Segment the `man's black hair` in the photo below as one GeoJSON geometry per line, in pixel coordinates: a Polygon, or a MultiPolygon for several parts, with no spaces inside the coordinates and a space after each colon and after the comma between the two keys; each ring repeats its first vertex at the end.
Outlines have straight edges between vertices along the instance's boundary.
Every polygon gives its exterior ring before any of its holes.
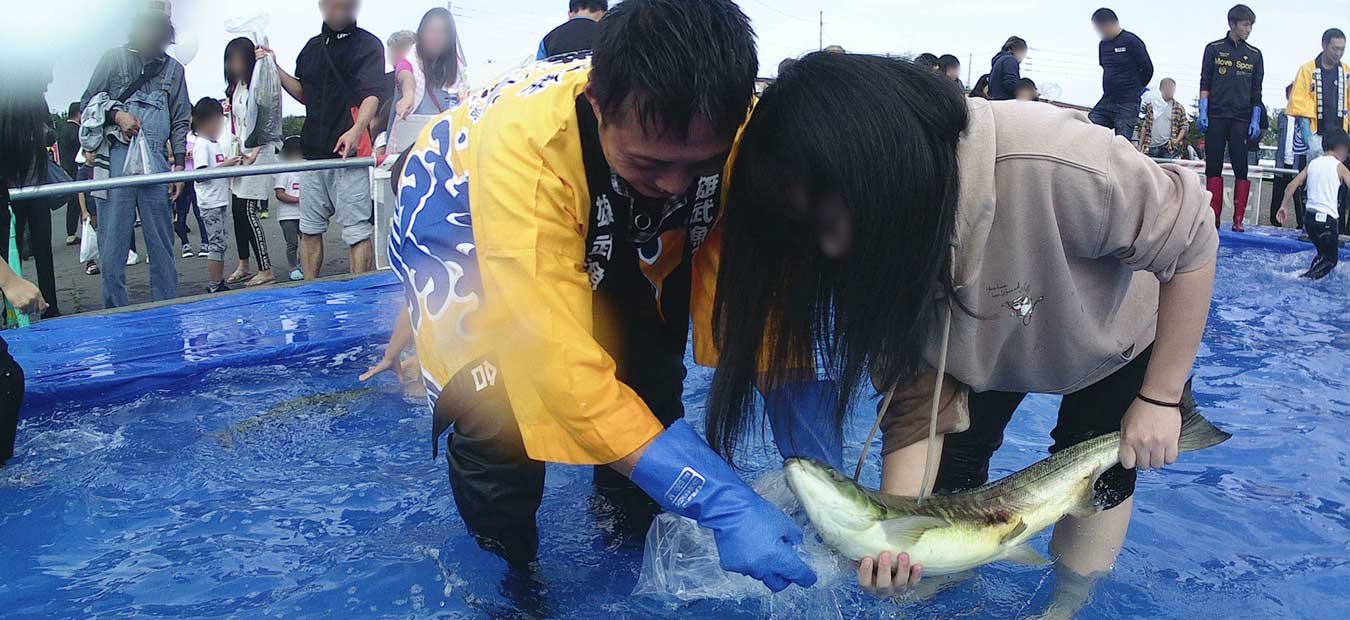
{"type": "Polygon", "coordinates": [[[868,55],[818,52],[806,55],[764,92],[744,132],[724,218],[726,229],[713,318],[714,336],[721,355],[712,384],[705,422],[709,443],[730,458],[746,432],[761,425],[753,418],[756,383],[772,388],[800,380],[795,369],[815,367],[839,383],[841,399],[832,405],[836,428],[842,425],[848,405],[863,384],[904,385],[924,368],[923,344],[944,294],[952,291],[950,264],[960,186],[958,144],[968,122],[967,102],[946,77],[904,60],[868,55]],[[817,207],[829,197],[840,199],[852,223],[851,249],[844,258],[830,258],[819,250],[817,207]],[[806,192],[805,210],[790,207],[797,192],[806,192]]]}
{"type": "Polygon", "coordinates": [[[961,64],[960,60],[955,55],[949,54],[944,54],[938,58],[939,71],[945,72],[952,67],[959,67],[961,64]]]}
{"type": "Polygon", "coordinates": [[[73,118],[77,115],[82,114],[82,107],[78,101],[70,103],[68,107],[68,118],[73,118]]]}
{"type": "Polygon", "coordinates": [[[1322,44],[1324,47],[1331,43],[1334,40],[1338,39],[1345,40],[1346,36],[1344,32],[1338,28],[1330,28],[1323,33],[1322,40],[1322,44]]]}
{"type": "Polygon", "coordinates": [[[1025,40],[1018,36],[1010,36],[1007,40],[1002,48],[1002,52],[1014,52],[1027,49],[1028,45],[1025,40]]]}
{"type": "Polygon", "coordinates": [[[706,117],[717,130],[731,134],[744,121],[755,87],[758,65],[755,34],[746,15],[730,0],[625,0],[602,18],[594,51],[588,91],[596,100],[608,122],[625,122],[631,114],[650,132],[673,132],[676,137],[684,138],[695,115],[706,117]]]}
{"type": "Polygon", "coordinates": [[[1230,25],[1242,22],[1250,22],[1254,23],[1256,18],[1253,10],[1245,4],[1237,4],[1229,10],[1227,18],[1230,25]]]}
{"type": "Polygon", "coordinates": [[[1016,89],[1019,90],[1025,88],[1030,88],[1034,90],[1038,90],[1037,84],[1032,79],[1023,77],[1019,79],[1017,83],[1016,89]]]}
{"type": "Polygon", "coordinates": [[[1112,9],[1103,7],[1098,9],[1092,14],[1091,19],[1092,23],[1100,25],[1113,24],[1119,23],[1119,19],[1117,15],[1112,9]]]}
{"type": "Polygon", "coordinates": [[[937,68],[939,65],[939,60],[936,55],[929,53],[922,53],[914,58],[914,64],[931,70],[937,68]]]}
{"type": "Polygon", "coordinates": [[[609,10],[609,4],[607,0],[571,0],[569,4],[569,13],[576,13],[582,11],[596,11],[605,12],[609,10]]]}
{"type": "Polygon", "coordinates": [[[1322,139],[1322,146],[1324,151],[1331,151],[1340,148],[1350,149],[1350,137],[1344,130],[1337,128],[1333,128],[1324,133],[1322,139]]]}

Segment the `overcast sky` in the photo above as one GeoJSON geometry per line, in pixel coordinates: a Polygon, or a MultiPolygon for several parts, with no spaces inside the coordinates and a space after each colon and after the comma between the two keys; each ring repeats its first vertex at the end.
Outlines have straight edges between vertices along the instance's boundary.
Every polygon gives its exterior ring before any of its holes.
{"type": "MultiPolygon", "coordinates": [[[[1032,48],[1023,73],[1051,92],[1057,84],[1061,100],[1090,106],[1100,96],[1100,70],[1096,62],[1096,39],[1088,18],[1100,1],[999,0],[995,1],[740,0],[759,34],[762,76],[771,77],[779,60],[816,49],[821,40],[820,11],[824,11],[823,42],[854,51],[876,53],[954,53],[966,63],[973,78],[988,70],[990,58],[1009,35],[1023,36],[1032,48]]],[[[50,106],[59,110],[80,94],[101,51],[124,40],[129,7],[144,0],[0,0],[8,20],[6,37],[43,50],[54,58],[56,80],[48,93],[50,106]]],[[[223,29],[227,18],[270,12],[272,44],[288,70],[306,39],[319,31],[318,0],[173,0],[180,45],[177,54],[186,60],[191,97],[223,96],[221,61],[224,44],[234,36],[223,29]]],[[[1198,93],[1199,63],[1204,44],[1225,35],[1228,0],[1134,0],[1113,3],[1125,27],[1145,39],[1157,67],[1157,78],[1172,76],[1180,83],[1180,97],[1189,103],[1198,93]]],[[[532,57],[542,35],[565,19],[567,0],[454,0],[453,6],[475,86],[532,57]]],[[[1350,29],[1350,0],[1259,0],[1249,3],[1258,15],[1252,42],[1266,52],[1268,104],[1283,108],[1283,91],[1299,65],[1317,55],[1322,31],[1332,26],[1350,29]]],[[[383,39],[394,30],[415,28],[423,11],[446,3],[433,0],[368,0],[359,24],[383,39]]],[[[299,105],[288,101],[288,113],[302,113],[299,105]]]]}

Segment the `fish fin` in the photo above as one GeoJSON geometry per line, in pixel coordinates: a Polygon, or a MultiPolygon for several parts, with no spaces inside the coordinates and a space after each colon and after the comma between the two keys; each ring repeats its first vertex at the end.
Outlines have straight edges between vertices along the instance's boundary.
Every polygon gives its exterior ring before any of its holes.
{"type": "Polygon", "coordinates": [[[1232,435],[1218,428],[1200,414],[1192,398],[1188,398],[1183,404],[1183,418],[1179,441],[1179,452],[1185,452],[1194,451],[1214,446],[1227,441],[1232,435]]]}
{"type": "Polygon", "coordinates": [[[1028,544],[1022,544],[1011,548],[1005,556],[1004,559],[1011,562],[1031,566],[1045,566],[1054,563],[1034,548],[1028,544]]]}
{"type": "Polygon", "coordinates": [[[906,547],[912,545],[918,541],[927,530],[950,527],[950,522],[944,519],[928,516],[907,516],[886,520],[879,523],[886,535],[887,540],[906,547]]]}
{"type": "Polygon", "coordinates": [[[999,544],[1006,544],[1008,541],[1013,540],[1025,533],[1027,529],[1026,523],[1019,517],[1017,524],[1014,528],[1004,535],[999,544]]]}

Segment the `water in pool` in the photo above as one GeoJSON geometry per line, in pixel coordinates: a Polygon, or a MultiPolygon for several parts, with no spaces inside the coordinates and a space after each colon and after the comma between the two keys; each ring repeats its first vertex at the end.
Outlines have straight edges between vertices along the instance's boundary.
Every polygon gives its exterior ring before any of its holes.
{"type": "MultiPolygon", "coordinates": [[[[379,347],[362,345],[290,359],[282,364],[218,369],[129,401],[91,407],[62,406],[23,421],[17,459],[0,472],[0,616],[7,618],[546,618],[553,619],[818,617],[822,609],[841,610],[843,618],[1010,618],[1035,616],[1050,597],[1051,570],[998,563],[945,587],[929,600],[875,601],[846,582],[795,595],[681,603],[631,595],[641,565],[642,539],[613,534],[614,518],[592,495],[586,468],[552,467],[541,517],[540,571],[530,579],[510,575],[499,560],[476,547],[455,514],[443,462],[430,458],[430,419],[421,401],[404,398],[395,385],[354,392],[356,374],[381,353],[379,347]]],[[[1136,518],[1115,572],[1101,584],[1079,618],[1345,618],[1350,566],[1350,458],[1344,431],[1350,423],[1350,277],[1344,269],[1318,284],[1296,280],[1312,254],[1224,248],[1215,307],[1196,373],[1198,397],[1207,416],[1236,435],[1225,445],[1185,456],[1175,467],[1140,475],[1136,518]]],[[[998,477],[1043,458],[1056,400],[1039,396],[1024,406],[994,462],[998,477]]],[[[710,374],[695,368],[687,381],[686,399],[695,418],[710,374]]],[[[766,447],[749,453],[747,475],[756,476],[777,466],[766,447]]],[[[866,415],[855,419],[853,435],[865,434],[866,415]]],[[[873,462],[864,480],[874,486],[879,472],[873,462]]],[[[1048,532],[1033,542],[1044,551],[1048,532]]]]}

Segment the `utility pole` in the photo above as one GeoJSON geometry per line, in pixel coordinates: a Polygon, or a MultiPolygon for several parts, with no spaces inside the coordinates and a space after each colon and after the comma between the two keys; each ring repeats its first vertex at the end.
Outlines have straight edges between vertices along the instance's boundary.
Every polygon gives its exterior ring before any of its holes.
{"type": "Polygon", "coordinates": [[[819,13],[819,30],[818,51],[823,51],[823,9],[819,13]]]}
{"type": "Polygon", "coordinates": [[[973,66],[973,53],[968,54],[968,62],[966,66],[967,70],[967,77],[966,84],[971,86],[973,88],[972,76],[973,66]]]}

